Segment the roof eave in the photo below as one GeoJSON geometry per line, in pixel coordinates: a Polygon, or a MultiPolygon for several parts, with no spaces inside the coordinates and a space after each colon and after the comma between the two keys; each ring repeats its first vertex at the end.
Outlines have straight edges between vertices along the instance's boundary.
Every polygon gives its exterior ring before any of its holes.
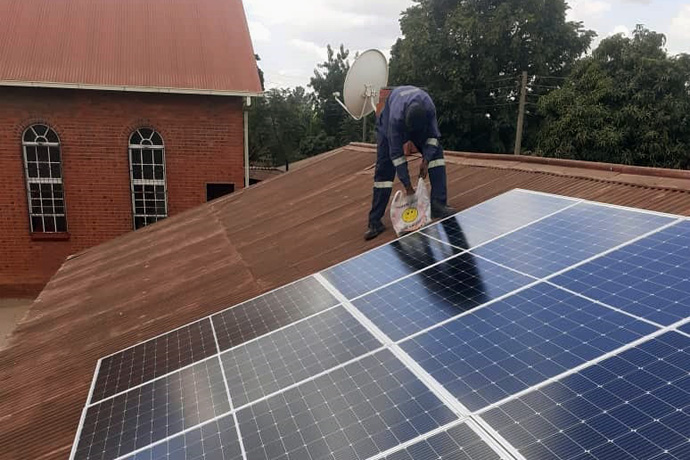
{"type": "Polygon", "coordinates": [[[261,97],[264,93],[249,91],[225,90],[185,88],[145,87],[141,86],[113,85],[99,85],[80,83],[68,83],[28,81],[0,80],[0,86],[19,87],[28,87],[47,88],[113,91],[130,92],[153,93],[186,94],[240,97],[261,97]]]}

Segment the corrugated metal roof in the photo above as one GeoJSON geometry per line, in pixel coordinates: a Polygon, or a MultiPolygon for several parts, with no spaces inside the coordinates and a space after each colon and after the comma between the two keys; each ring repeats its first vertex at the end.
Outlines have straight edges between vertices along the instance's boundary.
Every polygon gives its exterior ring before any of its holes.
{"type": "MultiPolygon", "coordinates": [[[[394,238],[392,230],[369,244],[362,239],[371,198],[374,152],[373,146],[353,145],[303,162],[298,169],[92,249],[67,261],[46,287],[0,357],[0,457],[11,459],[64,459],[68,456],[97,359],[106,355],[325,268],[394,238]]],[[[454,154],[447,154],[450,203],[461,210],[517,187],[690,216],[690,173],[613,167],[574,162],[549,161],[544,164],[521,158],[454,154]]]]}
{"type": "Polygon", "coordinates": [[[261,93],[261,89],[253,50],[243,6],[241,0],[0,0],[0,84],[24,86],[49,86],[141,91],[198,92],[215,92],[227,94],[261,93]]]}

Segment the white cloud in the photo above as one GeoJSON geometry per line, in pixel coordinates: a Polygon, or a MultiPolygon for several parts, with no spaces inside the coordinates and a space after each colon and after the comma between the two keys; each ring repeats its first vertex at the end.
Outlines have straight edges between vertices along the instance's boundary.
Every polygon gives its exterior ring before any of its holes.
{"type": "MultiPolygon", "coordinates": [[[[618,25],[607,35],[610,36],[614,36],[612,35],[622,34],[626,37],[630,37],[632,33],[630,29],[624,25],[618,25]]],[[[635,1],[633,0],[627,0],[630,1],[635,1]]],[[[641,0],[636,0],[639,1],[641,0]]]]}
{"type": "Polygon", "coordinates": [[[310,53],[314,57],[320,60],[319,62],[327,60],[327,47],[322,47],[313,42],[308,41],[300,39],[290,39],[290,45],[298,50],[302,52],[310,53]]]}
{"type": "Polygon", "coordinates": [[[261,42],[269,42],[272,36],[271,31],[262,23],[258,21],[249,21],[248,23],[250,31],[251,36],[254,43],[261,42]]]}
{"type": "Polygon", "coordinates": [[[670,34],[677,39],[681,40],[685,40],[685,44],[687,48],[687,41],[690,40],[690,4],[685,4],[687,5],[682,6],[680,10],[677,15],[672,19],[671,24],[670,34]]]}
{"type": "Polygon", "coordinates": [[[571,8],[568,12],[569,19],[586,20],[589,18],[597,17],[611,10],[612,6],[611,3],[600,0],[572,0],[568,2],[571,8]]]}

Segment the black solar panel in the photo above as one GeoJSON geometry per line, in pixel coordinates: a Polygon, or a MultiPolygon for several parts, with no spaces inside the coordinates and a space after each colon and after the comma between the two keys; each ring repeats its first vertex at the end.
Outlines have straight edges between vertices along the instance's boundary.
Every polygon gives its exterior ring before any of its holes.
{"type": "Polygon", "coordinates": [[[217,353],[217,348],[215,344],[210,320],[207,318],[143,343],[103,359],[98,374],[91,402],[95,402],[176,370],[217,353]]]}
{"type": "Polygon", "coordinates": [[[228,415],[166,440],[150,448],[141,451],[134,455],[130,456],[125,460],[238,460],[243,459],[242,453],[234,421],[232,415],[228,415]]]}
{"type": "Polygon", "coordinates": [[[76,451],[76,459],[112,459],[126,454],[211,419],[230,410],[230,408],[218,358],[214,357],[162,378],[154,381],[88,407],[83,427],[76,451]]]}
{"type": "Polygon", "coordinates": [[[468,249],[475,247],[501,235],[573,205],[578,201],[559,197],[535,194],[517,190],[499,196],[467,210],[453,217],[426,228],[422,232],[435,238],[440,239],[460,248],[468,249]]]}
{"type": "Polygon", "coordinates": [[[461,252],[458,249],[425,236],[420,233],[416,233],[367,253],[324,271],[322,275],[349,299],[351,299],[383,286],[402,277],[409,275],[461,252]]]}
{"type": "Polygon", "coordinates": [[[213,316],[212,319],[216,332],[220,349],[225,350],[238,345],[336,305],[340,303],[315,279],[310,277],[298,282],[258,297],[213,316]]]}
{"type": "Polygon", "coordinates": [[[241,406],[360,356],[381,347],[381,343],[341,306],[323,313],[247,344],[235,348],[221,355],[234,407],[241,406]]]}
{"type": "Polygon", "coordinates": [[[546,284],[540,284],[402,343],[402,348],[419,363],[469,409],[474,411],[496,402],[656,331],[655,327],[546,284]]]}
{"type": "Polygon", "coordinates": [[[242,410],[238,417],[248,459],[287,459],[293,460],[313,459],[351,459],[366,458],[389,449],[454,420],[456,416],[388,350],[384,350],[242,410]]]}
{"type": "Polygon", "coordinates": [[[522,454],[528,459],[602,459],[658,459],[686,460],[690,441],[690,338],[674,333],[668,333],[652,340],[488,411],[482,417],[522,454]]]}
{"type": "Polygon", "coordinates": [[[685,221],[636,242],[567,272],[553,279],[553,282],[594,299],[662,325],[669,325],[690,316],[690,222],[685,221]]]}
{"type": "Polygon", "coordinates": [[[501,457],[466,424],[461,424],[445,431],[423,440],[408,447],[385,457],[385,460],[500,460],[501,457]]]}
{"type": "Polygon", "coordinates": [[[690,221],[523,191],[514,191],[461,213],[418,234],[414,234],[314,275],[100,360],[70,459],[190,460],[303,459],[488,460],[519,451],[526,460],[562,460],[625,459],[676,460],[690,458],[690,221]]]}
{"type": "Polygon", "coordinates": [[[475,250],[476,253],[496,262],[537,277],[545,277],[617,246],[672,222],[671,218],[650,214],[591,204],[584,202],[490,243],[475,250]]]}
{"type": "Polygon", "coordinates": [[[455,258],[354,301],[354,305],[392,339],[396,341],[460,314],[524,286],[535,280],[467,253],[466,253],[455,258]]]}

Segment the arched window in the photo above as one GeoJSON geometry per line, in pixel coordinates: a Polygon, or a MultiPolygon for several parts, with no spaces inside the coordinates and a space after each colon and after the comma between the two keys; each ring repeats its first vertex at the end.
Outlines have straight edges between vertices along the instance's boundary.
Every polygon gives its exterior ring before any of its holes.
{"type": "Polygon", "coordinates": [[[167,217],[167,190],[165,176],[165,151],[163,139],[158,132],[148,128],[140,128],[130,135],[129,148],[131,187],[134,222],[134,228],[138,229],[167,217]]]}
{"type": "Polygon", "coordinates": [[[67,227],[62,174],[60,141],[54,130],[44,124],[35,124],[26,129],[23,135],[22,141],[28,201],[31,231],[48,233],[67,232],[67,227]]]}

